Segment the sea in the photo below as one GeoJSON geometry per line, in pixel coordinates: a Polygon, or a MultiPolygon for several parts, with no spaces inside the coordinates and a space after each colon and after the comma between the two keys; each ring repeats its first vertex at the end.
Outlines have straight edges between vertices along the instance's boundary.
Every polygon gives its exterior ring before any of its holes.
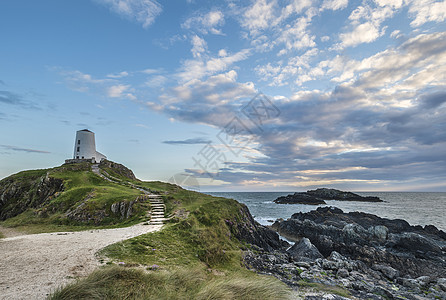
{"type": "Polygon", "coordinates": [[[292,214],[299,212],[308,212],[322,206],[332,206],[340,208],[345,212],[359,211],[373,214],[383,218],[394,219],[401,219],[405,220],[412,225],[433,225],[446,232],[446,193],[442,192],[355,192],[362,196],[377,196],[385,202],[364,202],[342,201],[326,201],[326,205],[281,204],[277,204],[273,202],[277,197],[295,193],[293,192],[206,192],[206,194],[221,197],[231,198],[248,206],[251,213],[254,217],[256,221],[263,225],[270,225],[277,219],[281,218],[286,219],[290,218],[292,214]]]}

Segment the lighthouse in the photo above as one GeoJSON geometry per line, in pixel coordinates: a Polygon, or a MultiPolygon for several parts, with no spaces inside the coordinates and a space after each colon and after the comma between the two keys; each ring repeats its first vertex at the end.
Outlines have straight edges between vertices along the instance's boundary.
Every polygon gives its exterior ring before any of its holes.
{"type": "Polygon", "coordinates": [[[93,163],[99,162],[107,157],[96,150],[95,139],[95,134],[91,131],[87,129],[83,129],[76,132],[76,136],[75,140],[73,160],[68,160],[71,162],[78,162],[87,160],[93,163]]]}

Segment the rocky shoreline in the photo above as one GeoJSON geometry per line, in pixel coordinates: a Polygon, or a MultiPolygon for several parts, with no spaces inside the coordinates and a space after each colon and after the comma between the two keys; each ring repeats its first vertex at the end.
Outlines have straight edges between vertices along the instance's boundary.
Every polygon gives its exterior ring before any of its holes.
{"type": "Polygon", "coordinates": [[[383,202],[380,198],[376,197],[368,196],[365,197],[351,192],[347,192],[334,189],[320,188],[314,190],[310,190],[306,192],[298,192],[285,196],[278,197],[274,202],[280,204],[302,204],[317,205],[326,204],[325,200],[351,201],[370,202],[383,202]]]}
{"type": "MultiPolygon", "coordinates": [[[[243,258],[244,264],[249,268],[261,273],[275,276],[296,290],[304,286],[320,285],[331,288],[335,291],[331,299],[345,299],[345,293],[359,299],[446,299],[446,233],[433,226],[412,226],[403,220],[391,220],[360,212],[345,213],[335,207],[322,207],[307,213],[297,213],[287,220],[277,220],[271,227],[281,235],[296,243],[291,247],[285,247],[279,243],[267,248],[253,245],[251,249],[246,251],[243,258]]],[[[309,296],[304,299],[325,299],[324,297],[309,296]]]]}

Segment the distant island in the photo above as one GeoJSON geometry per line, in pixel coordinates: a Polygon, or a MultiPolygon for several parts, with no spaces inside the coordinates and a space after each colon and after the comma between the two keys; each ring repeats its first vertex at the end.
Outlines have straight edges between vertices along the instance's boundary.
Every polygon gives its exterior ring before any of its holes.
{"type": "Polygon", "coordinates": [[[323,188],[319,188],[315,190],[310,190],[306,192],[298,192],[285,196],[278,197],[274,202],[280,204],[302,204],[315,205],[326,204],[325,200],[351,201],[372,202],[384,202],[380,198],[371,196],[364,197],[357,194],[351,192],[347,192],[334,189],[323,188]]]}

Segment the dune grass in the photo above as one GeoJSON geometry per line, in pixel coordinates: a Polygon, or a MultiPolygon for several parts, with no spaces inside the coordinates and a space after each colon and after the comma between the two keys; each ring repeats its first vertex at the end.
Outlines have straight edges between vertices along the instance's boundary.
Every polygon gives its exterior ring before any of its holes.
{"type": "Polygon", "coordinates": [[[286,299],[288,293],[283,284],[273,278],[269,278],[258,276],[241,276],[235,273],[223,276],[213,274],[202,268],[196,268],[188,269],[184,268],[168,271],[145,271],[141,269],[112,266],[97,270],[87,277],[58,290],[51,294],[48,299],[53,300],[96,299],[193,299],[201,300],[222,299],[286,299]]]}

